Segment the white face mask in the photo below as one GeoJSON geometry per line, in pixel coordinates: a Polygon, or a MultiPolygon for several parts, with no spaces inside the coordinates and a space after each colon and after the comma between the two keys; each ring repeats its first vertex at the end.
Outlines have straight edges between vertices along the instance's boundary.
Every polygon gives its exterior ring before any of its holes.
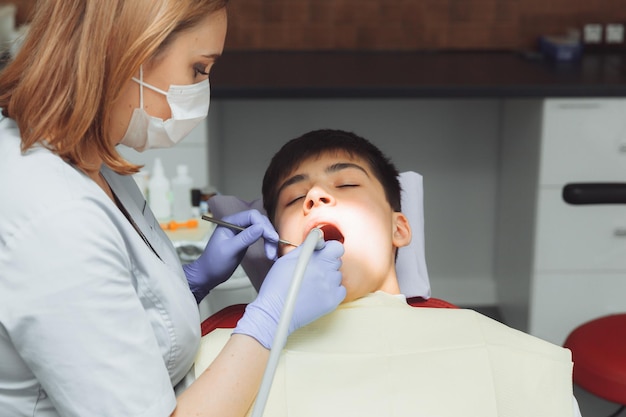
{"type": "Polygon", "coordinates": [[[210,88],[208,79],[195,84],[177,86],[172,84],[166,92],[144,82],[142,67],[140,67],[140,79],[133,78],[140,86],[140,107],[134,110],[126,132],[120,143],[133,148],[138,151],[142,151],[153,148],[169,148],[179,142],[195,128],[208,114],[210,99],[210,88]],[[143,86],[159,93],[165,95],[171,110],[172,117],[164,122],[161,118],[148,115],[144,109],[143,96],[143,86]]]}

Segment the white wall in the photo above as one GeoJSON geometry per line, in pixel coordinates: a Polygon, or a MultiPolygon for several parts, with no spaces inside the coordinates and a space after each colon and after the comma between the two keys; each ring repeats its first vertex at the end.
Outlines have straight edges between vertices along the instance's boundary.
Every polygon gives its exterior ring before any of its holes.
{"type": "Polygon", "coordinates": [[[263,173],[272,156],[283,143],[312,129],[335,128],[353,131],[377,144],[396,164],[400,171],[411,170],[419,172],[424,176],[425,199],[426,256],[434,296],[463,305],[496,303],[493,267],[499,135],[500,101],[493,99],[461,100],[449,99],[379,99],[363,100],[339,99],[335,100],[297,99],[251,99],[247,100],[215,99],[212,103],[210,122],[210,171],[212,183],[224,194],[232,194],[247,199],[259,198],[263,173]]]}

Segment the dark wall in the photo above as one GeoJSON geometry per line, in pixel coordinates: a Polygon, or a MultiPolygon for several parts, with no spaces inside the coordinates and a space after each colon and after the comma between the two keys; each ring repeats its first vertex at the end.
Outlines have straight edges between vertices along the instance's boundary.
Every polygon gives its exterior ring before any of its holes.
{"type": "MultiPolygon", "coordinates": [[[[626,0],[229,0],[230,15],[227,48],[234,49],[318,50],[358,49],[363,50],[502,49],[527,49],[533,47],[538,37],[543,34],[562,34],[570,28],[579,28],[585,23],[626,23],[626,0]]],[[[13,3],[18,6],[18,22],[24,21],[37,0],[0,0],[0,4],[13,3]]]]}
{"type": "Polygon", "coordinates": [[[231,0],[227,48],[236,49],[322,50],[349,49],[397,50],[461,49],[527,49],[533,47],[539,35],[564,33],[570,28],[580,28],[583,23],[626,23],[626,0],[231,0]]]}

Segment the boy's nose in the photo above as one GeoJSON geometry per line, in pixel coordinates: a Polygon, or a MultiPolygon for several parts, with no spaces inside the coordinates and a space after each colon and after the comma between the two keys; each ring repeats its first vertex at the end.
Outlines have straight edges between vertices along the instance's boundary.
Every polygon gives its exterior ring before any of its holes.
{"type": "Polygon", "coordinates": [[[334,199],[330,193],[326,192],[323,188],[319,187],[315,187],[308,191],[305,202],[305,210],[308,211],[318,206],[334,204],[334,199]]]}

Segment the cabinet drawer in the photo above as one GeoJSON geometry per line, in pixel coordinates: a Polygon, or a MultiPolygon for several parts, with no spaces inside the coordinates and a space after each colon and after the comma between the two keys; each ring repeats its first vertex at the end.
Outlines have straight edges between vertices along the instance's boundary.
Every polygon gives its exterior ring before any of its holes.
{"type": "Polygon", "coordinates": [[[539,192],[536,232],[535,271],[559,271],[598,270],[605,271],[626,270],[626,205],[569,205],[562,200],[561,187],[548,188],[542,187],[539,192]]]}
{"type": "Polygon", "coordinates": [[[541,185],[560,185],[570,182],[593,182],[626,181],[626,99],[618,98],[614,99],[581,99],[577,100],[565,99],[549,99],[544,102],[540,170],[539,181],[541,185]]]}
{"type": "Polygon", "coordinates": [[[534,335],[561,346],[569,333],[580,324],[595,318],[606,315],[626,311],[626,274],[612,273],[603,274],[595,273],[571,273],[567,274],[539,274],[534,277],[534,294],[531,308],[529,332],[534,335]]]}

